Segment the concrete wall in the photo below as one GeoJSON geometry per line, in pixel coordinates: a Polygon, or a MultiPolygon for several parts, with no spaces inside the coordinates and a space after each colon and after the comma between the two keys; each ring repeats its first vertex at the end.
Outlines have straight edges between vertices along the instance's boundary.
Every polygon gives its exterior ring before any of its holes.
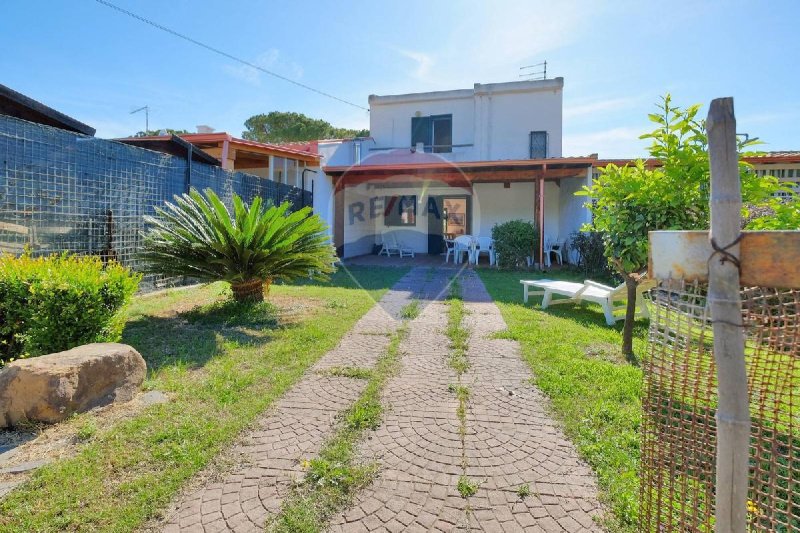
{"type": "Polygon", "coordinates": [[[496,224],[518,219],[534,221],[535,183],[512,183],[509,189],[504,188],[502,183],[481,183],[474,185],[473,210],[473,235],[491,237],[492,227],[496,224]]]}
{"type": "MultiPolygon", "coordinates": [[[[472,91],[446,91],[448,97],[440,98],[389,101],[381,104],[371,104],[370,123],[370,133],[378,148],[411,148],[411,117],[447,114],[452,114],[453,145],[474,145],[475,139],[474,117],[475,103],[472,91]]],[[[476,152],[473,146],[454,148],[455,153],[464,156],[463,161],[476,160],[476,152]]],[[[456,160],[451,158],[454,154],[442,153],[443,157],[449,160],[456,160]]]]}
{"type": "Polygon", "coordinates": [[[549,135],[548,157],[560,157],[562,152],[562,108],[563,79],[530,81],[490,84],[476,84],[472,89],[386,96],[370,96],[370,131],[377,149],[409,148],[411,143],[411,117],[444,114],[452,114],[453,126],[453,144],[466,146],[453,148],[453,152],[438,154],[449,161],[465,161],[519,159],[529,159],[529,132],[534,131],[547,131],[549,135]]]}
{"type": "MultiPolygon", "coordinates": [[[[355,157],[356,153],[365,154],[369,154],[369,146],[374,146],[374,142],[370,139],[319,141],[318,150],[321,157],[320,165],[325,166],[347,166],[356,164],[355,157]],[[355,149],[355,145],[360,145],[359,151],[355,149]]],[[[306,189],[311,191],[311,181],[313,181],[314,193],[314,211],[325,220],[329,227],[329,234],[333,237],[334,215],[334,198],[333,179],[322,171],[320,167],[306,167],[317,171],[316,175],[306,172],[306,189]]]]}
{"type": "Polygon", "coordinates": [[[487,89],[476,94],[480,122],[476,126],[479,132],[477,144],[480,148],[479,160],[526,159],[530,158],[529,141],[530,131],[548,131],[548,157],[560,157],[562,153],[562,91],[560,87],[540,90],[533,92],[518,92],[487,89]]]}
{"type": "Polygon", "coordinates": [[[574,232],[579,231],[582,225],[591,220],[591,213],[582,205],[587,201],[587,197],[579,196],[575,196],[575,193],[581,190],[583,186],[587,184],[586,178],[574,178],[561,180],[561,187],[559,193],[559,203],[560,207],[558,233],[557,237],[561,240],[568,238],[574,232]]]}

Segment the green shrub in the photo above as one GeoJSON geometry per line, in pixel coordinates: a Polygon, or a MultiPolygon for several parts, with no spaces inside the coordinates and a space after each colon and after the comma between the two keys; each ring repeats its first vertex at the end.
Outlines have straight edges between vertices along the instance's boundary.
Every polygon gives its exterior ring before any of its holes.
{"type": "Polygon", "coordinates": [[[534,222],[519,220],[513,220],[500,224],[496,224],[492,229],[492,236],[500,267],[508,268],[527,267],[527,259],[533,255],[538,246],[539,236],[534,222]]]}
{"type": "Polygon", "coordinates": [[[62,351],[90,342],[113,342],[120,340],[123,324],[121,311],[137,289],[140,276],[113,262],[104,266],[100,258],[92,256],[72,256],[65,254],[46,257],[28,257],[0,256],[0,363],[17,358],[62,351]]]}
{"type": "Polygon", "coordinates": [[[570,237],[570,248],[576,251],[578,256],[578,267],[584,275],[588,277],[608,280],[615,277],[615,273],[611,268],[605,254],[605,246],[603,233],[591,231],[574,232],[570,237]]]}

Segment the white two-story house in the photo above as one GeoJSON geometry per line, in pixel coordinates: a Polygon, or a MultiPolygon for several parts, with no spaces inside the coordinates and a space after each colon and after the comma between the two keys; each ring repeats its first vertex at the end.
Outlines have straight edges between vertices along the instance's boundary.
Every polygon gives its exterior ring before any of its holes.
{"type": "Polygon", "coordinates": [[[339,255],[346,258],[371,253],[386,231],[392,231],[417,253],[441,254],[444,238],[461,235],[490,236],[495,224],[515,219],[535,221],[545,237],[563,240],[588,220],[588,212],[574,193],[589,182],[595,158],[561,158],[563,77],[554,79],[476,85],[471,89],[369,97],[371,138],[319,142],[317,146],[327,181],[315,190],[316,210],[328,219],[339,255]],[[319,204],[329,198],[327,209],[319,204]]]}

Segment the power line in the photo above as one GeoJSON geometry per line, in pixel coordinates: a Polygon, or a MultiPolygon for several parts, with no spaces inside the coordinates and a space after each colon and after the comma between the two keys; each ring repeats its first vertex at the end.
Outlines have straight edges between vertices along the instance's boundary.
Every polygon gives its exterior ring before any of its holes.
{"type": "Polygon", "coordinates": [[[99,3],[151,26],[222,56],[284,81],[326,97],[363,110],[370,111],[365,107],[309,86],[291,79],[242,59],[166,27],[153,21],[122,8],[106,0],[95,0],[99,3]]]}

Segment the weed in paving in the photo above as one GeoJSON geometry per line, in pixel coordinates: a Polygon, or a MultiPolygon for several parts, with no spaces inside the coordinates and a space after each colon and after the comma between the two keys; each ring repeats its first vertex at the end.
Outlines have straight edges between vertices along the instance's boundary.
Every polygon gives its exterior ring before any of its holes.
{"type": "Polygon", "coordinates": [[[478,484],[469,479],[466,475],[460,475],[457,485],[457,488],[462,498],[468,498],[475,495],[478,489],[478,484]]]}
{"type": "Polygon", "coordinates": [[[418,317],[420,313],[420,304],[419,300],[415,299],[408,304],[403,307],[400,314],[401,318],[405,320],[412,320],[418,317]]]}
{"type": "Polygon", "coordinates": [[[307,473],[302,483],[296,486],[284,502],[279,514],[265,525],[269,532],[292,533],[316,532],[322,530],[329,517],[338,509],[345,507],[351,500],[356,491],[370,483],[377,471],[377,464],[357,464],[354,457],[355,446],[364,431],[377,429],[381,420],[383,409],[380,400],[381,390],[386,382],[399,369],[400,343],[408,331],[404,324],[392,337],[386,352],[379,358],[360,397],[342,417],[343,422],[334,436],[326,442],[318,457],[307,462],[307,473]]]}
{"type": "Polygon", "coordinates": [[[370,379],[373,375],[372,370],[364,368],[356,367],[343,366],[341,367],[335,367],[319,371],[319,374],[335,377],[344,377],[356,379],[370,379]]]}

